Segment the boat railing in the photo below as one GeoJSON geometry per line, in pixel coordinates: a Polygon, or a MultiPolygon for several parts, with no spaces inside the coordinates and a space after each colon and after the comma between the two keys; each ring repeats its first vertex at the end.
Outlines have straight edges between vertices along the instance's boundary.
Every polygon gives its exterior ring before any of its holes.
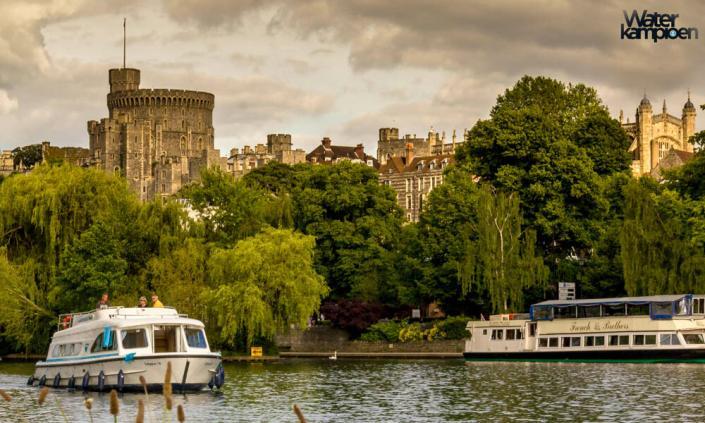
{"type": "MultiPolygon", "coordinates": [[[[110,307],[106,309],[100,309],[84,312],[60,314],[58,321],[57,329],[62,330],[70,328],[87,321],[94,320],[96,316],[95,312],[104,310],[111,311],[117,311],[108,315],[112,319],[121,318],[126,320],[128,319],[138,317],[142,318],[146,317],[161,318],[173,317],[184,318],[188,318],[188,314],[182,313],[173,314],[161,313],[156,313],[152,312],[148,314],[142,314],[132,313],[128,314],[123,312],[126,308],[121,306],[116,307],[110,307]]],[[[175,310],[175,307],[162,307],[166,310],[175,310]]],[[[155,308],[149,307],[149,311],[156,310],[155,308]]]]}
{"type": "Polygon", "coordinates": [[[59,315],[58,324],[58,330],[64,330],[86,321],[93,320],[94,316],[94,311],[87,311],[89,312],[68,313],[59,315]]]}

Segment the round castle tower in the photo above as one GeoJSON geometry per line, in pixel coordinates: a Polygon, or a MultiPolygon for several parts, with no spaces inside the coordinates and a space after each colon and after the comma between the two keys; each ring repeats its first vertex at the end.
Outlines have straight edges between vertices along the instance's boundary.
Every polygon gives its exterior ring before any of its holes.
{"type": "Polygon", "coordinates": [[[170,89],[140,89],[140,70],[132,68],[109,69],[110,91],[107,95],[108,118],[88,122],[91,155],[97,165],[107,171],[118,173],[125,177],[142,199],[150,199],[157,195],[169,195],[177,191],[182,185],[199,177],[200,169],[219,164],[219,152],[214,149],[214,132],[212,114],[214,106],[214,95],[206,92],[170,89]]]}

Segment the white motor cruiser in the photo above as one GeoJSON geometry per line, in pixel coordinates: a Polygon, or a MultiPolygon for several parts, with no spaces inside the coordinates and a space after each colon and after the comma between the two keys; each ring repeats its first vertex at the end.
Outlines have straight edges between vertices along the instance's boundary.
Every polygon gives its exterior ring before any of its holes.
{"type": "Polygon", "coordinates": [[[203,323],[195,319],[191,319],[172,308],[134,308],[112,307],[85,313],[68,314],[60,316],[59,329],[53,336],[46,360],[37,362],[34,374],[27,383],[74,389],[93,390],[143,390],[140,377],[144,377],[148,390],[159,391],[163,388],[168,361],[172,363],[171,381],[175,392],[186,390],[200,390],[207,386],[219,388],[224,384],[224,373],[220,352],[211,352],[206,337],[203,323]]]}

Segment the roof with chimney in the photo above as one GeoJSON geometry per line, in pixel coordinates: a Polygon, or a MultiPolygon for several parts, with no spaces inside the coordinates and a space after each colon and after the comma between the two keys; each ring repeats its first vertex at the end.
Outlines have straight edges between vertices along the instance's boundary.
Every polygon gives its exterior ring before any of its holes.
{"type": "Polygon", "coordinates": [[[359,161],[369,165],[375,168],[379,168],[379,164],[376,158],[364,152],[364,147],[361,143],[356,146],[341,146],[333,145],[329,137],[324,137],[319,146],[306,155],[306,160],[309,162],[327,164],[332,164],[342,160],[359,161]]]}

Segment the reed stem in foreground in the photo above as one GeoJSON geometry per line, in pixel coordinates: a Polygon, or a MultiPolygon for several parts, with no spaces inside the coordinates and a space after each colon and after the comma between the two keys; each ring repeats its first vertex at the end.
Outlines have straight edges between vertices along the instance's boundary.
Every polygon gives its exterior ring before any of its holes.
{"type": "Polygon", "coordinates": [[[299,422],[300,423],[307,423],[307,422],[301,410],[297,404],[294,404],[293,407],[294,412],[298,418],[299,422]]]}

